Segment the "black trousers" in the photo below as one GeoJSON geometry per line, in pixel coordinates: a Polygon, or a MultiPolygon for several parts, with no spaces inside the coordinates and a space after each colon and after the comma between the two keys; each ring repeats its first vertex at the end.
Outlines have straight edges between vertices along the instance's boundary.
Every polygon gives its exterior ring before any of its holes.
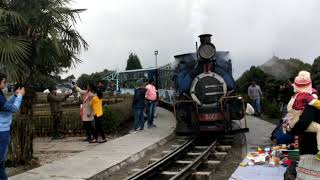
{"type": "Polygon", "coordinates": [[[98,137],[100,134],[103,140],[106,139],[105,134],[103,128],[103,116],[97,117],[95,115],[94,119],[95,117],[95,132],[94,136],[95,134],[95,139],[98,139],[98,137]]]}
{"type": "Polygon", "coordinates": [[[312,106],[308,105],[304,110],[300,117],[298,122],[295,125],[293,129],[293,133],[296,135],[300,135],[300,139],[299,144],[300,155],[307,154],[315,154],[318,152],[317,145],[316,137],[316,133],[309,132],[305,132],[305,131],[308,127],[312,121],[320,123],[320,110],[312,106]]]}
{"type": "Polygon", "coordinates": [[[92,121],[83,121],[83,125],[86,132],[87,139],[90,140],[93,138],[94,133],[94,129],[92,123],[92,121]]]}
{"type": "Polygon", "coordinates": [[[53,126],[54,135],[52,136],[56,136],[64,134],[62,125],[61,124],[62,114],[64,113],[60,112],[52,112],[53,122],[54,123],[53,126]]]}

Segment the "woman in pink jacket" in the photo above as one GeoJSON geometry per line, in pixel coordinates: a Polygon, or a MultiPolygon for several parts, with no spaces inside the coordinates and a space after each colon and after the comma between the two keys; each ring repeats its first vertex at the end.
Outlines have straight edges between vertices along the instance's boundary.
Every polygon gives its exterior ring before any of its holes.
{"type": "Polygon", "coordinates": [[[155,81],[152,79],[150,79],[148,85],[145,87],[146,91],[145,98],[147,102],[147,106],[148,122],[148,128],[158,127],[154,124],[154,117],[156,109],[157,101],[157,91],[155,85],[155,81]]]}
{"type": "Polygon", "coordinates": [[[80,89],[76,84],[75,88],[83,97],[83,99],[80,112],[80,116],[84,126],[86,133],[87,138],[83,140],[91,142],[93,139],[94,128],[93,127],[92,122],[94,118],[93,115],[90,105],[90,101],[93,96],[93,94],[91,91],[90,85],[87,86],[87,90],[84,90],[80,89]]]}

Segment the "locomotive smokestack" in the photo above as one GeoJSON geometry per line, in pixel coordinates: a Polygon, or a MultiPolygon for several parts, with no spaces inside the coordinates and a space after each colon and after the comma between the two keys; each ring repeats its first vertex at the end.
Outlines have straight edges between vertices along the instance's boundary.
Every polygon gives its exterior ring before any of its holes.
{"type": "Polygon", "coordinates": [[[211,36],[213,35],[209,34],[203,34],[198,36],[200,39],[200,43],[203,44],[211,43],[211,36]]]}

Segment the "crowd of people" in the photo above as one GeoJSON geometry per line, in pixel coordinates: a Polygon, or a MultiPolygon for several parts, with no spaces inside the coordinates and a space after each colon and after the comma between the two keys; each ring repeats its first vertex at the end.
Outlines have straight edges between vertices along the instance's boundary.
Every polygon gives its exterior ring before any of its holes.
{"type": "Polygon", "coordinates": [[[144,123],[145,125],[144,116],[144,111],[146,108],[147,120],[147,127],[149,128],[153,128],[157,127],[154,123],[154,118],[156,110],[157,102],[157,91],[155,86],[155,82],[153,79],[149,79],[147,85],[144,84],[143,80],[138,80],[137,83],[134,93],[134,95],[132,105],[134,113],[134,124],[131,133],[135,133],[139,131],[144,130],[144,123]]]}
{"type": "MultiPolygon", "coordinates": [[[[74,82],[72,87],[73,91],[81,94],[83,99],[81,105],[80,116],[83,123],[84,128],[86,132],[86,139],[83,140],[92,143],[97,143],[95,142],[103,143],[107,141],[105,134],[103,130],[103,109],[102,105],[103,89],[101,89],[101,85],[99,82],[98,86],[91,84],[88,85],[86,90],[82,90],[74,82]],[[101,140],[98,140],[98,135],[101,135],[101,140]]],[[[57,94],[55,87],[49,88],[50,92],[47,97],[47,101],[49,102],[54,124],[54,131],[52,139],[59,139],[64,138],[64,134],[63,129],[61,126],[62,112],[62,107],[61,103],[67,99],[70,95],[70,92],[62,96],[57,94]]]]}

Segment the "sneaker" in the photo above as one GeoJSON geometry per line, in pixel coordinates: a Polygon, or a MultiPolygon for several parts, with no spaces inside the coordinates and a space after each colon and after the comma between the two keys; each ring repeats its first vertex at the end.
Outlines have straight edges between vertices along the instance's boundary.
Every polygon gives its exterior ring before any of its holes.
{"type": "Polygon", "coordinates": [[[97,141],[98,140],[94,139],[90,141],[88,142],[90,143],[96,143],[97,141]]]}
{"type": "Polygon", "coordinates": [[[143,128],[139,128],[138,131],[143,131],[145,129],[143,128]]]}
{"type": "Polygon", "coordinates": [[[98,141],[98,143],[104,143],[108,141],[105,139],[100,140],[102,141],[98,141]]]}
{"type": "Polygon", "coordinates": [[[315,156],[316,159],[320,161],[320,151],[318,151],[318,152],[315,156]]]}
{"type": "Polygon", "coordinates": [[[65,138],[65,136],[61,134],[57,135],[55,135],[51,138],[52,140],[63,139],[65,138]]]}
{"type": "Polygon", "coordinates": [[[138,132],[137,130],[133,130],[129,131],[130,134],[134,134],[138,132]]]}

